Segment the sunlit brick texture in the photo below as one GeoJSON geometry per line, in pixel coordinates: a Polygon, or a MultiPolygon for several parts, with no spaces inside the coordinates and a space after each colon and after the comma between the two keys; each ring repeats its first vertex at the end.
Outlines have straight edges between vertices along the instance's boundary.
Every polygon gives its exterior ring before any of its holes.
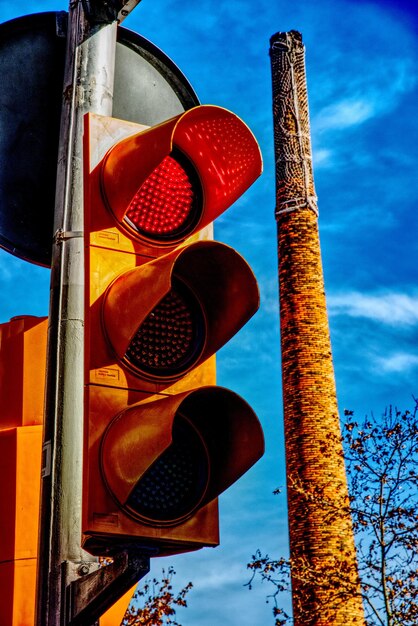
{"type": "Polygon", "coordinates": [[[273,107],[275,142],[279,273],[282,367],[290,548],[294,621],[295,626],[365,625],[359,586],[351,518],[348,509],[348,491],[344,464],[326,305],[318,229],[317,206],[313,180],[304,52],[301,35],[292,30],[288,33],[278,33],[272,37],[270,50],[273,82],[273,107]]]}

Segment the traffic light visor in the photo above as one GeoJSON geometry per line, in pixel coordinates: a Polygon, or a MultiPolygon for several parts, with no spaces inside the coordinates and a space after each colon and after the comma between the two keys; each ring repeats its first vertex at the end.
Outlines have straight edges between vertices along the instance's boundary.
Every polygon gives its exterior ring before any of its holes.
{"type": "Polygon", "coordinates": [[[168,525],[178,524],[223,492],[255,463],[263,455],[264,443],[261,427],[255,414],[246,402],[236,394],[226,389],[217,387],[205,387],[173,396],[137,404],[121,412],[109,425],[102,440],[100,456],[102,474],[110,492],[127,514],[149,524],[168,525]]]}
{"type": "Polygon", "coordinates": [[[243,326],[258,309],[259,297],[257,282],[249,266],[237,252],[228,246],[212,241],[199,241],[120,274],[110,285],[104,295],[102,305],[102,322],[105,334],[114,354],[121,363],[143,378],[155,380],[175,380],[216,352],[243,326]]]}
{"type": "Polygon", "coordinates": [[[231,112],[219,107],[202,105],[194,108],[159,125],[121,140],[109,150],[103,160],[101,170],[101,187],[105,202],[121,227],[129,231],[130,235],[156,246],[172,246],[211,222],[241,196],[262,172],[262,162],[259,147],[252,133],[242,120],[231,112]]]}

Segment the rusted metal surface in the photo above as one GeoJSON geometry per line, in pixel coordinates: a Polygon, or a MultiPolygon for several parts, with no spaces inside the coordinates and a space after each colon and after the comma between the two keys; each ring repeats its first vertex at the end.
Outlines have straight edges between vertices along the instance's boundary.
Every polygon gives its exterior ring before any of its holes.
{"type": "Polygon", "coordinates": [[[119,599],[121,595],[131,588],[133,584],[137,582],[150,571],[149,555],[138,552],[122,552],[113,558],[113,563],[100,568],[94,572],[72,582],[69,586],[66,601],[67,612],[66,619],[69,626],[83,626],[97,619],[119,599]]]}

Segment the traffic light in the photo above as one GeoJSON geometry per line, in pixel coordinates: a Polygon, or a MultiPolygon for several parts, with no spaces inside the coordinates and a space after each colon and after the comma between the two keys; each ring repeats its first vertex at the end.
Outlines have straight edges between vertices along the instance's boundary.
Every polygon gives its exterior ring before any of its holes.
{"type": "MultiPolygon", "coordinates": [[[[38,532],[41,466],[44,470],[48,465],[48,451],[42,445],[44,399],[48,322],[48,318],[23,315],[14,317],[9,322],[0,324],[0,488],[2,511],[0,518],[0,588],[3,596],[0,605],[0,624],[10,626],[34,625],[35,615],[36,578],[38,554],[38,532]]],[[[132,589],[99,619],[102,626],[119,623],[133,594],[132,589]]]]}
{"type": "Polygon", "coordinates": [[[0,624],[15,626],[34,623],[34,607],[36,580],[40,479],[41,467],[43,407],[46,351],[47,319],[31,316],[13,317],[9,322],[0,324],[0,488],[2,512],[0,518],[0,587],[2,591],[2,601],[0,605],[0,624]]]}
{"type": "Polygon", "coordinates": [[[219,544],[217,498],[261,457],[264,447],[261,425],[250,406],[238,395],[215,384],[215,354],[256,312],[259,302],[258,286],[251,270],[242,257],[230,247],[212,240],[212,222],[254,182],[261,172],[261,157],[257,143],[248,127],[233,113],[219,107],[201,105],[151,128],[89,113],[85,118],[84,165],[86,272],[85,323],[85,441],[83,506],[84,547],[95,554],[109,554],[129,544],[148,548],[160,556],[219,544]]]}
{"type": "Polygon", "coordinates": [[[22,315],[12,318],[9,322],[0,324],[0,429],[39,425],[43,423],[45,374],[46,344],[48,321],[45,317],[41,318],[33,316],[22,315]]]}

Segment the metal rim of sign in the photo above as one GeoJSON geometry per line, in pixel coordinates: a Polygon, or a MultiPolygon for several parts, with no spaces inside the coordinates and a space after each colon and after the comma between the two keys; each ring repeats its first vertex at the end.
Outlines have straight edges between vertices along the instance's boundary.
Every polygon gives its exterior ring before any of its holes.
{"type": "MultiPolygon", "coordinates": [[[[29,262],[48,267],[51,261],[52,237],[55,194],[55,180],[65,54],[66,12],[48,12],[24,16],[0,24],[0,73],[3,83],[0,95],[0,247],[29,262]]],[[[135,32],[119,26],[118,33],[115,74],[114,116],[151,126],[199,104],[199,100],[189,82],[171,59],[152,43],[135,32]]]]}

